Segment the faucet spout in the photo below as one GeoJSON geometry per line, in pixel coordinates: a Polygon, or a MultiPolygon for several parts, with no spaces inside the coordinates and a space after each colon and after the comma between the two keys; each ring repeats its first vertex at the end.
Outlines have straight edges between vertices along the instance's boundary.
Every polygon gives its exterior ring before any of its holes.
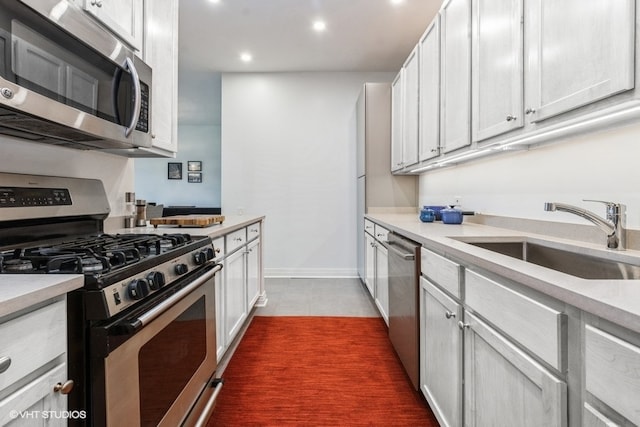
{"type": "Polygon", "coordinates": [[[551,202],[544,203],[544,211],[561,211],[571,213],[590,221],[607,234],[607,248],[619,250],[624,250],[626,243],[625,216],[625,206],[617,203],[589,200],[603,203],[607,206],[606,219],[585,209],[575,206],[561,203],[551,202]]]}

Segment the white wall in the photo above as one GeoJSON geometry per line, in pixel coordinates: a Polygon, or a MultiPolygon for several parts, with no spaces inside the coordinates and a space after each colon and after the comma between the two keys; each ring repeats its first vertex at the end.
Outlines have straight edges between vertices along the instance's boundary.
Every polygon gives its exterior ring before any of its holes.
{"type": "MultiPolygon", "coordinates": [[[[124,193],[133,190],[134,182],[133,160],[127,158],[95,151],[86,151],[57,147],[52,145],[32,143],[17,139],[0,136],[0,172],[4,172],[43,175],[100,179],[104,184],[111,208],[110,218],[123,216],[125,212],[124,193]]],[[[117,225],[121,225],[119,221],[117,225]]]]}
{"type": "Polygon", "coordinates": [[[181,206],[220,207],[221,202],[220,198],[221,190],[220,125],[187,125],[181,124],[178,128],[178,153],[175,159],[135,159],[135,183],[136,198],[142,199],[159,204],[181,206]],[[187,161],[202,161],[202,183],[189,183],[187,177],[187,161]],[[167,170],[169,162],[182,162],[183,180],[169,180],[167,176],[167,170]]]}
{"type": "Polygon", "coordinates": [[[545,212],[542,205],[547,201],[574,204],[604,215],[605,211],[602,205],[582,201],[582,199],[597,199],[627,204],[627,227],[636,229],[640,228],[640,124],[584,135],[546,145],[524,152],[511,153],[422,174],[419,181],[419,205],[451,203],[459,195],[463,208],[487,214],[572,223],[591,224],[574,215],[558,212],[545,212]]]}
{"type": "Polygon", "coordinates": [[[356,194],[355,133],[355,103],[364,82],[391,81],[393,73],[266,73],[262,74],[222,74],[222,212],[228,214],[242,212],[266,215],[264,248],[266,276],[356,276],[356,194]]]}

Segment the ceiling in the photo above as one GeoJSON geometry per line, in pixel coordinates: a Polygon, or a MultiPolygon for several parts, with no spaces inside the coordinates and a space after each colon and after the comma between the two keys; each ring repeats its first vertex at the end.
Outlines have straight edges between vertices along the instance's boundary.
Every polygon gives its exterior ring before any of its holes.
{"type": "Polygon", "coordinates": [[[179,42],[181,67],[188,69],[230,72],[333,71],[391,71],[398,70],[440,7],[441,0],[404,0],[399,4],[392,4],[391,0],[219,0],[218,4],[207,0],[180,1],[180,27],[179,42]],[[317,18],[326,21],[326,30],[320,33],[313,31],[312,24],[317,18]],[[243,63],[238,56],[245,51],[251,52],[253,59],[250,63],[243,63]]]}
{"type": "Polygon", "coordinates": [[[179,119],[182,124],[199,123],[205,118],[218,113],[206,100],[219,99],[219,73],[216,82],[211,80],[212,73],[237,72],[375,71],[397,72],[440,7],[442,0],[403,0],[398,5],[389,0],[219,0],[216,4],[210,0],[182,0],[179,4],[179,50],[180,86],[179,119]],[[326,30],[318,33],[311,28],[316,19],[322,19],[326,24],[326,30]],[[253,59],[246,63],[239,58],[242,52],[250,52],[253,59]]]}

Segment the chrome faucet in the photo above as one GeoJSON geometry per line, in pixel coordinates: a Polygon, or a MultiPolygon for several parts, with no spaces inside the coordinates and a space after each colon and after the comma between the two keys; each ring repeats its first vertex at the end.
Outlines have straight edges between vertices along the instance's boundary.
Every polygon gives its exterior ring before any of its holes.
{"type": "Polygon", "coordinates": [[[607,248],[619,250],[624,250],[626,246],[626,221],[626,206],[621,204],[596,200],[583,200],[602,203],[606,204],[606,220],[597,215],[587,210],[567,204],[546,202],[544,205],[544,211],[562,211],[571,213],[579,216],[593,223],[607,234],[607,248]]]}

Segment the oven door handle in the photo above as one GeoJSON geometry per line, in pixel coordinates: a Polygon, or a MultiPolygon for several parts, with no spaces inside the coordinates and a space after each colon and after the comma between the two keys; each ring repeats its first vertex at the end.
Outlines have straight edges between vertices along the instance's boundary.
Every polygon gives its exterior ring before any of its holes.
{"type": "Polygon", "coordinates": [[[161,303],[138,317],[130,323],[130,324],[134,330],[145,326],[162,314],[168,308],[173,305],[179,300],[215,276],[215,274],[222,270],[222,264],[218,264],[181,289],[161,303]]]}

